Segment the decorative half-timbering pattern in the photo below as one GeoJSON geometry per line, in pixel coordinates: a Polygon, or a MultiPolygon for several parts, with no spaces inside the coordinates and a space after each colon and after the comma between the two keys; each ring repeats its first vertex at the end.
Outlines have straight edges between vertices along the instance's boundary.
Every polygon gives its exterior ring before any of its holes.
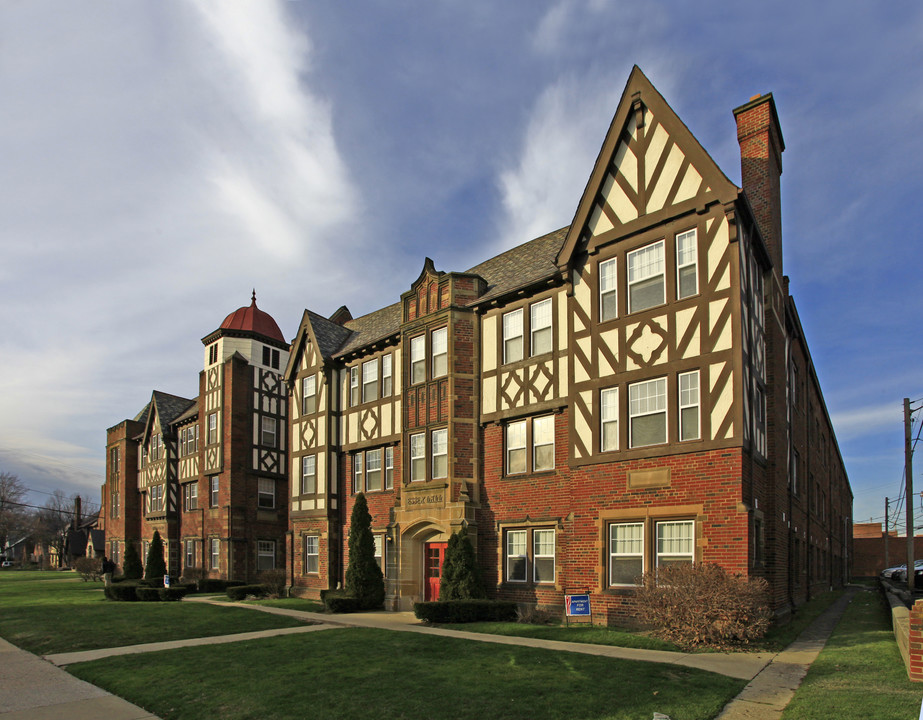
{"type": "Polygon", "coordinates": [[[206,370],[204,408],[204,419],[203,432],[205,439],[204,471],[208,474],[220,472],[223,464],[223,454],[221,441],[223,420],[223,382],[225,369],[224,364],[212,366],[206,370]]]}

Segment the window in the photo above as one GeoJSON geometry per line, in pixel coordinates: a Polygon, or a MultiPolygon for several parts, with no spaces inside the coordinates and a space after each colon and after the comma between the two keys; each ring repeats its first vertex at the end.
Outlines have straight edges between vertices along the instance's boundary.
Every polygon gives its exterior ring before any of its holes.
{"type": "Polygon", "coordinates": [[[261,416],[261,445],[269,447],[276,447],[277,437],[276,438],[277,424],[277,420],[271,417],[261,416]]]}
{"type": "Polygon", "coordinates": [[[362,364],[362,402],[369,402],[378,399],[378,359],[373,359],[362,364]]]}
{"type": "Polygon", "coordinates": [[[319,536],[304,536],[304,574],[319,574],[319,536]]]}
{"type": "Polygon", "coordinates": [[[184,428],[180,430],[180,455],[185,456],[193,454],[198,450],[198,445],[199,429],[197,425],[184,428]]]}
{"type": "Polygon", "coordinates": [[[393,393],[393,383],[392,360],[392,356],[390,353],[382,356],[382,397],[390,397],[393,393]]]}
{"type": "Polygon", "coordinates": [[[677,290],[677,299],[683,299],[697,294],[698,290],[697,265],[697,230],[693,229],[676,235],[677,290]]]}
{"type": "Polygon", "coordinates": [[[503,335],[503,363],[509,363],[516,362],[522,360],[523,356],[523,312],[521,308],[503,315],[502,327],[503,335]]]}
{"type": "Polygon", "coordinates": [[[212,445],[218,442],[217,420],[218,418],[217,413],[212,413],[208,415],[207,424],[208,422],[207,431],[207,444],[212,445]]]}
{"type": "Polygon", "coordinates": [[[184,540],[184,568],[187,569],[196,567],[196,563],[195,540],[184,540]]]}
{"type": "Polygon", "coordinates": [[[280,354],[278,349],[274,349],[264,346],[262,350],[263,360],[263,365],[275,369],[279,369],[280,359],[280,354]]]}
{"type": "Polygon", "coordinates": [[[380,491],[382,488],[382,450],[380,449],[368,450],[366,453],[366,491],[380,491]]]}
{"type": "Polygon", "coordinates": [[[425,435],[421,433],[410,436],[410,481],[421,481],[425,480],[425,435]]]}
{"type": "Polygon", "coordinates": [[[215,344],[210,345],[208,349],[209,353],[209,357],[208,364],[210,365],[215,364],[218,360],[218,347],[217,343],[213,343],[215,344]]]}
{"type": "Polygon", "coordinates": [[[354,366],[349,368],[350,386],[350,406],[354,407],[359,405],[359,366],[354,366]]]}
{"type": "Polygon", "coordinates": [[[609,525],[609,585],[635,585],[642,574],[650,568],[680,562],[695,562],[695,521],[690,519],[679,520],[639,521],[617,522],[609,525]],[[646,537],[653,526],[653,545],[649,545],[646,537]]]}
{"type": "Polygon", "coordinates": [[[110,518],[118,518],[120,511],[120,493],[116,491],[111,493],[110,504],[110,518]]]}
{"type": "Polygon", "coordinates": [[[302,415],[315,413],[317,408],[316,401],[316,375],[310,375],[302,379],[302,415]]]}
{"type": "Polygon", "coordinates": [[[110,476],[115,478],[119,475],[120,457],[119,450],[116,446],[110,449],[110,476]]]}
{"type": "Polygon", "coordinates": [[[219,569],[220,551],[220,540],[216,538],[212,538],[210,541],[210,568],[214,570],[219,569]]]}
{"type": "Polygon", "coordinates": [[[425,336],[421,335],[411,339],[410,344],[411,383],[416,384],[424,382],[426,366],[425,357],[425,336]]]}
{"type": "Polygon", "coordinates": [[[510,475],[553,470],[555,466],[554,453],[555,448],[554,437],[554,417],[550,415],[508,423],[506,430],[506,473],[510,475]],[[532,452],[526,452],[530,447],[532,452]]]}
{"type": "Polygon", "coordinates": [[[364,455],[362,452],[358,452],[353,455],[353,468],[354,472],[353,493],[357,493],[362,492],[363,486],[364,464],[364,455]]]}
{"type": "Polygon", "coordinates": [[[679,387],[679,437],[680,441],[699,439],[700,435],[699,394],[699,371],[693,371],[678,375],[679,387]]]}
{"type": "Polygon", "coordinates": [[[552,300],[549,298],[543,301],[532,304],[530,308],[530,351],[532,356],[552,352],[552,300]]]}
{"type": "Polygon", "coordinates": [[[600,391],[600,400],[601,430],[600,450],[604,452],[618,450],[619,446],[618,427],[618,388],[611,388],[600,391]]]}
{"type": "Polygon", "coordinates": [[[664,274],[664,241],[659,241],[650,245],[628,253],[627,257],[628,267],[628,290],[629,312],[636,312],[665,303],[664,274]]]}
{"type": "Polygon", "coordinates": [[[163,446],[161,434],[151,435],[149,450],[150,460],[155,461],[162,457],[162,452],[163,446]]]}
{"type": "Polygon", "coordinates": [[[432,362],[432,378],[444,377],[447,373],[447,328],[440,328],[432,332],[431,344],[432,362]]]}
{"type": "Polygon", "coordinates": [[[599,263],[600,322],[613,319],[617,317],[617,283],[616,274],[617,262],[615,258],[599,263]]]}
{"type": "Polygon", "coordinates": [[[148,489],[146,500],[146,509],[148,513],[154,513],[163,511],[164,507],[164,485],[155,485],[148,489]]]}
{"type": "Polygon", "coordinates": [[[393,489],[394,465],[394,448],[389,446],[390,447],[385,448],[385,464],[384,487],[387,491],[393,489]]]}
{"type": "Polygon", "coordinates": [[[506,580],[510,582],[526,582],[531,581],[537,583],[553,583],[555,579],[555,531],[551,529],[539,529],[518,529],[506,531],[505,548],[505,558],[506,580]]]}
{"type": "Polygon", "coordinates": [[[120,561],[120,546],[118,541],[114,540],[110,542],[109,557],[112,563],[118,565],[120,561]]]}
{"type": "Polygon", "coordinates": [[[217,507],[219,501],[218,497],[219,491],[219,476],[212,476],[209,480],[209,497],[210,507],[217,507]]]}
{"type": "Polygon", "coordinates": [[[183,486],[183,490],[184,496],[183,495],[184,510],[188,511],[191,510],[196,510],[198,506],[197,501],[197,489],[198,485],[196,481],[183,486]]]}
{"type": "Polygon", "coordinates": [[[381,534],[373,534],[374,546],[374,555],[375,561],[384,574],[385,569],[383,561],[384,536],[381,534]]]}
{"type": "Polygon", "coordinates": [[[630,446],[634,448],[657,444],[666,443],[666,378],[660,378],[629,385],[629,418],[630,446]]]}
{"type": "Polygon", "coordinates": [[[275,541],[257,540],[257,568],[259,572],[275,569],[275,541]]]}
{"type": "Polygon", "coordinates": [[[440,429],[432,431],[432,475],[433,479],[447,478],[447,429],[440,429]]]}
{"type": "Polygon", "coordinates": [[[258,507],[266,509],[275,509],[275,481],[269,478],[258,478],[258,507]]]}
{"type": "Polygon", "coordinates": [[[315,494],[317,490],[316,483],[316,455],[308,455],[302,457],[301,470],[301,485],[300,490],[301,494],[315,494]]]}

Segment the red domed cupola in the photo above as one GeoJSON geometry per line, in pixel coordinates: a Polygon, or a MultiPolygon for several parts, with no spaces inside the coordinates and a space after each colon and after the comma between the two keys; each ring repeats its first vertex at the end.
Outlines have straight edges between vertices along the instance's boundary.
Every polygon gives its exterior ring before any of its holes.
{"type": "Polygon", "coordinates": [[[258,334],[270,339],[285,343],[283,335],[274,319],[267,313],[259,309],[256,304],[255,291],[254,289],[250,306],[241,307],[227,316],[221,325],[219,329],[234,331],[240,331],[258,334]]]}

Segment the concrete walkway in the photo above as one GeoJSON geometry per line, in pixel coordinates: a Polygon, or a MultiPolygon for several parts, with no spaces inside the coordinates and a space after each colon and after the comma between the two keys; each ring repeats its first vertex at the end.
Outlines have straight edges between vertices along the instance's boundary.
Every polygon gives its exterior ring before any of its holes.
{"type": "Polygon", "coordinates": [[[66,673],[61,666],[108,657],[207,644],[217,644],[291,634],[321,631],[337,627],[362,627],[420,633],[506,645],[516,645],[646,662],[657,662],[695,668],[751,681],[736,699],[731,701],[719,716],[719,720],[777,720],[856,592],[856,588],[851,588],[784,651],[779,653],[706,653],[696,654],[624,648],[449,630],[422,625],[410,612],[378,612],[331,616],[327,614],[226,602],[212,597],[189,597],[183,601],[227,605],[296,618],[316,624],[305,626],[86,651],[48,655],[43,660],[0,639],[0,720],[50,720],[56,718],[79,720],[104,717],[108,720],[157,720],[156,716],[66,673]]]}

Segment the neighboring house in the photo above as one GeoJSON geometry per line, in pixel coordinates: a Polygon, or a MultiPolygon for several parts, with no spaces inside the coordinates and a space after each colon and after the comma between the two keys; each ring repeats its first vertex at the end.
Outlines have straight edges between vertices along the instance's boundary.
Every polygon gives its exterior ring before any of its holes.
{"type": "Polygon", "coordinates": [[[639,69],[633,69],[571,224],[461,272],[442,271],[430,259],[396,303],[356,319],[343,306],[328,318],[305,310],[284,375],[291,391],[289,580],[293,594],[313,597],[344,582],[350,514],[356,493],[365,492],[370,508],[377,555],[386,578],[387,608],[409,609],[414,601],[438,598],[443,555],[450,534],[466,525],[490,595],[561,611],[566,592],[590,593],[595,621],[630,620],[637,576],[669,562],[716,561],[731,572],[768,579],[776,612],[783,615],[818,591],[845,584],[850,572],[851,490],[782,264],[780,189],[782,137],[772,94],[754,98],[734,111],[741,150],[743,190],[731,182],[639,69]]]}
{"type": "MultiPolygon", "coordinates": [[[[906,534],[899,535],[897,530],[890,530],[886,536],[881,523],[870,522],[868,523],[856,523],[853,527],[853,543],[854,551],[852,573],[854,577],[877,578],[884,568],[902,565],[906,565],[907,555],[907,542],[906,529],[902,528],[906,534]]],[[[923,557],[923,536],[914,536],[914,557],[917,561],[923,557]]]]}
{"type": "Polygon", "coordinates": [[[168,574],[179,576],[189,569],[203,570],[211,577],[254,581],[262,570],[284,566],[284,538],[288,522],[285,484],[287,403],[281,372],[288,360],[288,347],[274,319],[256,306],[255,292],[251,304],[229,314],[219,328],[205,337],[204,369],[199,374],[199,397],[190,399],[155,391],[146,407],[131,420],[125,420],[108,430],[107,457],[107,481],[103,488],[103,512],[107,553],[118,565],[124,561],[125,540],[132,539],[144,563],[155,529],[165,542],[168,574]]]}

